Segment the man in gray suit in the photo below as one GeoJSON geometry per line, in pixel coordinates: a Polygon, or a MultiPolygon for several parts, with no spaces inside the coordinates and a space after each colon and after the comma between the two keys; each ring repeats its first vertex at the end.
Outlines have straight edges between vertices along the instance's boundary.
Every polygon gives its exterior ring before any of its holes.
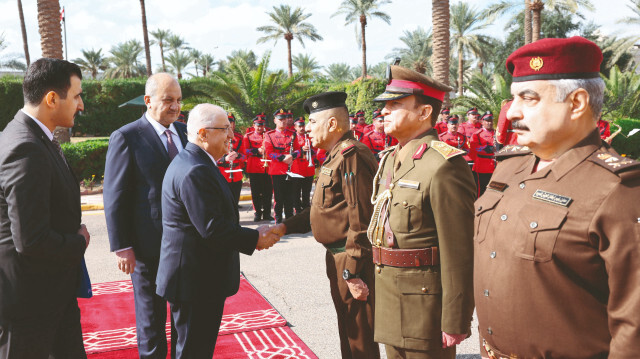
{"type": "Polygon", "coordinates": [[[80,195],[78,182],[68,166],[57,141],[52,134],[56,126],[73,127],[75,114],[84,109],[82,98],[81,71],[77,65],[62,60],[43,58],[31,64],[23,81],[24,106],[7,126],[0,137],[0,357],[25,359],[68,358],[86,358],[83,344],[79,310],[76,297],[81,277],[81,262],[91,236],[81,221],[80,195]]]}

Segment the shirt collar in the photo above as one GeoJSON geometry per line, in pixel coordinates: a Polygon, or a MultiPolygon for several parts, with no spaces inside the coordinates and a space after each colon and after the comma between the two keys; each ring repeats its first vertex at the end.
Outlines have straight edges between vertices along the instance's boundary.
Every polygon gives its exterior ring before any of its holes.
{"type": "Polygon", "coordinates": [[[177,132],[173,123],[170,124],[169,128],[166,128],[161,124],[159,122],[152,118],[148,112],[147,113],[146,111],[145,116],[148,121],[152,126],[158,135],[158,136],[162,136],[166,131],[168,129],[172,132],[172,134],[177,136],[177,132]]]}
{"type": "Polygon", "coordinates": [[[34,120],[36,124],[40,127],[47,136],[51,142],[53,139],[53,133],[41,122],[33,116],[26,111],[25,109],[21,109],[22,112],[28,116],[33,120],[34,120]]]}

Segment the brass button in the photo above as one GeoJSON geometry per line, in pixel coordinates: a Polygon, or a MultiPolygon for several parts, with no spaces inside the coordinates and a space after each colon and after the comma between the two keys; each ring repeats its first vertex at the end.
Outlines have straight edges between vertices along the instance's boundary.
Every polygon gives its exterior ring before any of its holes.
{"type": "Polygon", "coordinates": [[[428,292],[427,288],[424,287],[421,289],[422,293],[427,293],[428,292]]]}
{"type": "Polygon", "coordinates": [[[519,184],[519,188],[522,189],[524,189],[526,187],[524,182],[523,182],[519,184]]]}
{"type": "Polygon", "coordinates": [[[380,266],[376,266],[376,271],[379,275],[381,272],[381,267],[380,266]]]}
{"type": "Polygon", "coordinates": [[[538,223],[534,221],[535,222],[531,222],[530,224],[530,228],[534,229],[538,227],[538,223]]]}
{"type": "Polygon", "coordinates": [[[503,221],[506,221],[508,217],[506,214],[504,214],[499,218],[503,221]]]}
{"type": "Polygon", "coordinates": [[[487,289],[488,290],[484,290],[484,296],[487,297],[489,296],[489,290],[487,289]]]}
{"type": "Polygon", "coordinates": [[[394,188],[394,184],[393,183],[389,185],[389,188],[392,189],[394,188]]]}
{"type": "Polygon", "coordinates": [[[403,201],[402,203],[404,207],[405,205],[405,208],[408,204],[408,202],[407,201],[403,201]]]}
{"type": "Polygon", "coordinates": [[[493,250],[490,254],[490,258],[492,258],[492,259],[496,257],[496,252],[494,251],[493,250]]]}

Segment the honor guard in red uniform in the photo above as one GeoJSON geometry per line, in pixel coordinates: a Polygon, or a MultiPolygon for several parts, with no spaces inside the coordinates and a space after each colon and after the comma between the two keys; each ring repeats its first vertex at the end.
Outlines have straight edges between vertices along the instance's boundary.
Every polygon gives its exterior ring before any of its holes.
{"type": "MultiPolygon", "coordinates": [[[[608,121],[602,120],[600,117],[597,124],[601,139],[606,140],[611,135],[610,130],[610,124],[608,121]]],[[[612,142],[609,139],[608,143],[612,142]]]]}
{"type": "Polygon", "coordinates": [[[271,177],[273,187],[274,201],[275,219],[277,223],[281,223],[283,218],[283,208],[285,218],[293,217],[293,195],[292,186],[287,184],[287,172],[290,171],[293,160],[293,153],[296,149],[295,138],[295,133],[285,128],[287,118],[289,111],[285,109],[279,109],[274,114],[274,121],[276,129],[265,133],[264,146],[267,157],[270,160],[268,172],[271,177]]]}
{"type": "Polygon", "coordinates": [[[439,135],[443,134],[443,133],[447,132],[448,128],[448,120],[450,113],[450,109],[446,107],[442,109],[438,118],[438,121],[434,127],[439,135]]]}
{"type": "Polygon", "coordinates": [[[469,140],[462,134],[458,131],[459,123],[459,119],[458,115],[454,115],[447,118],[448,127],[447,131],[439,135],[439,140],[446,143],[451,146],[462,150],[467,153],[463,156],[467,162],[471,162],[472,160],[470,156],[470,147],[469,140]]]}
{"type": "Polygon", "coordinates": [[[236,127],[236,121],[234,116],[230,111],[228,114],[228,119],[234,135],[230,145],[229,152],[216,162],[222,174],[229,184],[229,186],[236,202],[238,203],[242,186],[243,178],[243,172],[246,162],[246,157],[241,151],[243,140],[243,136],[235,131],[236,127]]]}
{"type": "Polygon", "coordinates": [[[467,121],[459,125],[458,131],[465,135],[467,138],[471,138],[474,133],[482,127],[480,119],[481,117],[476,107],[472,107],[467,112],[467,121]]]}
{"type": "Polygon", "coordinates": [[[247,158],[246,171],[250,181],[252,199],[254,211],[254,223],[263,220],[273,220],[270,214],[272,205],[272,186],[271,179],[268,173],[268,167],[269,161],[266,156],[264,149],[265,119],[264,116],[257,115],[253,120],[253,131],[246,134],[243,140],[243,153],[247,158]]]}
{"type": "Polygon", "coordinates": [[[301,178],[292,178],[293,182],[293,204],[296,214],[301,212],[305,208],[310,207],[310,194],[315,173],[315,165],[317,164],[316,153],[316,149],[311,146],[310,141],[305,131],[305,121],[304,117],[298,117],[294,123],[296,134],[295,145],[296,149],[293,154],[294,158],[291,168],[292,173],[302,176],[301,178]]]}
{"type": "Polygon", "coordinates": [[[361,142],[365,144],[373,153],[377,161],[381,160],[379,159],[379,153],[384,150],[387,146],[387,136],[384,131],[384,117],[380,116],[374,120],[374,130],[364,135],[361,142]]]}
{"type": "Polygon", "coordinates": [[[361,141],[363,137],[363,133],[357,129],[357,118],[353,115],[349,115],[350,130],[352,131],[355,139],[359,141],[361,141]]]}
{"type": "MultiPolygon", "coordinates": [[[[260,118],[263,120],[263,124],[266,124],[266,116],[263,111],[255,116],[254,120],[254,122],[256,118],[260,118]]],[[[255,130],[255,126],[251,126],[246,129],[246,132],[247,134],[252,132],[255,130]]],[[[270,130],[269,128],[265,127],[265,132],[270,130]]]]}
{"type": "Polygon", "coordinates": [[[294,119],[293,115],[291,111],[290,110],[287,114],[286,121],[286,126],[285,124],[286,129],[291,130],[289,131],[295,132],[294,119]]]}
{"type": "Polygon", "coordinates": [[[356,129],[366,135],[365,128],[367,125],[365,117],[365,112],[362,110],[358,110],[356,113],[357,124],[356,125],[356,129]]]}
{"type": "Polygon", "coordinates": [[[507,118],[507,113],[513,101],[509,101],[505,100],[501,108],[498,120],[496,132],[496,139],[497,147],[500,146],[500,147],[508,145],[517,144],[517,134],[513,133],[512,124],[507,118]]]}
{"type": "Polygon", "coordinates": [[[470,139],[471,151],[474,162],[472,171],[477,173],[478,183],[477,181],[478,197],[483,194],[490,180],[496,166],[495,155],[496,150],[495,143],[495,132],[493,128],[493,115],[488,111],[482,118],[482,128],[474,133],[470,139]]]}

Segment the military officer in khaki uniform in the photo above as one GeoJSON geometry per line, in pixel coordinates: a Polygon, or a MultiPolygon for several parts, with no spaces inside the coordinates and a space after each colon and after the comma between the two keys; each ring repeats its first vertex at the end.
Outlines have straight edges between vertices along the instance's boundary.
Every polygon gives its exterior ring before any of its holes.
{"type": "Polygon", "coordinates": [[[514,99],[506,115],[517,135],[518,145],[505,146],[497,155],[499,163],[484,194],[475,204],[475,293],[482,355],[494,358],[638,358],[640,350],[640,163],[619,155],[600,139],[597,123],[602,107],[604,84],[599,74],[602,52],[595,43],[580,37],[566,39],[543,39],[524,46],[512,53],[507,60],[507,68],[514,78],[511,89],[514,99]]]}
{"type": "Polygon", "coordinates": [[[348,112],[345,103],[347,95],[343,92],[327,92],[308,98],[303,105],[306,112],[310,114],[306,129],[313,146],[326,150],[328,155],[321,167],[311,205],[299,214],[276,226],[275,232],[280,234],[313,232],[315,239],[326,247],[326,269],[330,284],[332,297],[337,314],[342,358],[379,358],[379,346],[373,341],[374,297],[373,264],[371,257],[371,245],[367,238],[366,230],[372,213],[371,195],[373,179],[377,166],[377,162],[370,150],[363,144],[355,139],[349,127],[348,112]]]}
{"type": "Polygon", "coordinates": [[[383,111],[385,132],[398,139],[399,145],[386,150],[375,178],[372,200],[376,203],[368,233],[373,245],[372,252],[375,265],[376,305],[375,340],[385,344],[388,358],[455,358],[455,346],[469,335],[474,305],[472,289],[473,267],[473,203],[476,189],[470,169],[463,157],[464,151],[439,141],[434,125],[445,95],[451,88],[414,71],[398,66],[391,66],[388,72],[390,78],[385,92],[374,100],[386,102],[383,111]]]}

